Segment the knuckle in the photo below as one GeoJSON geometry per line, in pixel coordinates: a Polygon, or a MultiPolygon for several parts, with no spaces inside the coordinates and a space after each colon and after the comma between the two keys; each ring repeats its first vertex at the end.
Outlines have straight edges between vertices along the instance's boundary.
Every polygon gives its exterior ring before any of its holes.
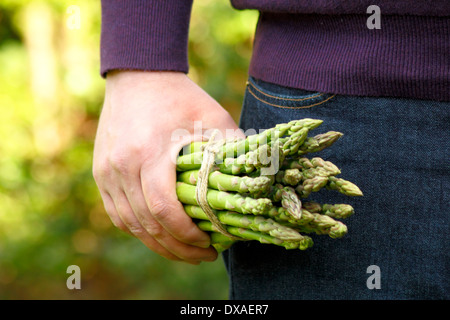
{"type": "Polygon", "coordinates": [[[150,203],[149,209],[155,219],[159,221],[163,220],[167,220],[169,214],[171,210],[171,207],[166,201],[162,200],[157,200],[150,203]]]}
{"type": "Polygon", "coordinates": [[[160,224],[156,223],[148,223],[144,226],[147,231],[153,238],[158,239],[162,238],[163,236],[164,230],[162,226],[160,224]]]}
{"type": "Polygon", "coordinates": [[[142,226],[137,222],[128,222],[126,223],[128,231],[130,232],[134,235],[139,238],[139,237],[143,236],[145,232],[142,226]]]}
{"type": "Polygon", "coordinates": [[[109,165],[107,161],[102,161],[104,162],[96,162],[93,164],[92,173],[95,181],[98,182],[106,176],[108,176],[110,172],[110,169],[109,165]]]}
{"type": "Polygon", "coordinates": [[[129,144],[118,146],[111,150],[108,157],[108,165],[114,170],[120,173],[125,174],[130,173],[133,164],[136,164],[136,162],[142,162],[144,158],[144,152],[143,147],[139,144],[133,143],[129,144]]]}
{"type": "Polygon", "coordinates": [[[145,146],[140,143],[132,143],[128,145],[128,154],[132,157],[139,157],[143,155],[144,154],[145,146]]]}
{"type": "Polygon", "coordinates": [[[153,217],[156,221],[157,227],[165,226],[176,239],[183,243],[188,244],[194,243],[198,241],[199,231],[197,227],[193,224],[189,224],[187,220],[183,220],[179,219],[180,217],[175,213],[178,213],[176,205],[169,202],[163,199],[155,200],[150,203],[149,209],[153,217]]]}
{"type": "Polygon", "coordinates": [[[125,173],[128,171],[129,163],[129,157],[126,152],[121,149],[116,150],[112,151],[109,157],[109,163],[111,167],[112,168],[116,171],[120,172],[125,173]]]}
{"type": "Polygon", "coordinates": [[[138,219],[136,219],[132,210],[124,201],[117,201],[116,206],[118,215],[121,219],[122,224],[122,228],[126,229],[128,233],[130,233],[139,238],[145,235],[145,231],[138,219]]]}

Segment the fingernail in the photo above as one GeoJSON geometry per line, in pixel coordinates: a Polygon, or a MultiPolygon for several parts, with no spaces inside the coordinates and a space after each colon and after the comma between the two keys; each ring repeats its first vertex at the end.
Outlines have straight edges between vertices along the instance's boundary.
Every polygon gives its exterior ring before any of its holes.
{"type": "Polygon", "coordinates": [[[217,260],[217,256],[214,256],[210,257],[205,258],[204,262],[205,261],[210,262],[213,262],[217,260]]]}
{"type": "Polygon", "coordinates": [[[204,248],[209,248],[210,244],[210,241],[207,240],[203,241],[196,242],[192,245],[199,247],[204,248]]]}

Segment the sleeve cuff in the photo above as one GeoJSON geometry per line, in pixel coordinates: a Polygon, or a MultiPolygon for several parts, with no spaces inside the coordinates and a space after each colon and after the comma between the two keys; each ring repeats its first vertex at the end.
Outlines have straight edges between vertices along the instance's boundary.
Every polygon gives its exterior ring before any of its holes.
{"type": "Polygon", "coordinates": [[[125,1],[107,0],[102,0],[102,18],[100,50],[101,63],[100,68],[101,75],[105,78],[108,71],[115,70],[177,71],[188,73],[188,42],[189,26],[192,4],[192,0],[129,0],[125,1]]]}

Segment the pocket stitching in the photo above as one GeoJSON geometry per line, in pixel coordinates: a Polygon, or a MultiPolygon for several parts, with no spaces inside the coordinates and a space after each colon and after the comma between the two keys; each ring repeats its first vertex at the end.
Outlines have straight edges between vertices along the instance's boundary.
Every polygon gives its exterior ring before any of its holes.
{"type": "MultiPolygon", "coordinates": [[[[259,101],[269,105],[272,106],[285,109],[301,109],[313,107],[324,103],[336,96],[337,95],[332,95],[326,99],[324,100],[311,105],[303,106],[291,107],[274,104],[269,102],[265,101],[257,96],[255,94],[250,88],[249,86],[248,88],[248,92],[259,101]]],[[[324,94],[320,94],[316,96],[315,97],[322,95],[324,94]]],[[[312,97],[304,99],[304,100],[312,98],[312,97]]],[[[284,98],[277,98],[279,99],[283,99],[284,98]]],[[[288,100],[289,99],[284,99],[286,100],[288,100]]],[[[297,100],[300,101],[302,100],[297,100]]]]}
{"type": "Polygon", "coordinates": [[[320,96],[324,94],[325,93],[318,93],[312,96],[310,96],[302,98],[287,98],[279,97],[272,95],[266,93],[257,88],[253,83],[249,82],[248,83],[249,85],[255,89],[255,90],[264,95],[271,98],[279,99],[291,101],[304,101],[306,100],[315,98],[320,96]]]}

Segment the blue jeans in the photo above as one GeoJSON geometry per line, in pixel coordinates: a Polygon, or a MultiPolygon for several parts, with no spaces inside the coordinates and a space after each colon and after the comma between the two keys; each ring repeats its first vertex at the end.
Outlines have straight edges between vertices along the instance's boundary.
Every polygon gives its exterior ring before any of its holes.
{"type": "Polygon", "coordinates": [[[355,208],[355,214],[343,221],[348,227],[348,234],[341,239],[312,235],[314,246],[306,251],[290,250],[253,241],[237,243],[223,254],[230,281],[230,299],[399,299],[449,299],[449,213],[450,103],[408,99],[365,97],[326,94],[282,87],[250,78],[246,91],[240,124],[242,129],[265,129],[294,119],[309,118],[323,119],[323,124],[310,133],[316,134],[332,130],[341,132],[345,135],[329,148],[309,156],[318,156],[331,161],[341,169],[340,177],[355,183],[364,193],[364,197],[349,197],[332,190],[322,190],[308,197],[320,203],[349,203],[355,208]]]}

